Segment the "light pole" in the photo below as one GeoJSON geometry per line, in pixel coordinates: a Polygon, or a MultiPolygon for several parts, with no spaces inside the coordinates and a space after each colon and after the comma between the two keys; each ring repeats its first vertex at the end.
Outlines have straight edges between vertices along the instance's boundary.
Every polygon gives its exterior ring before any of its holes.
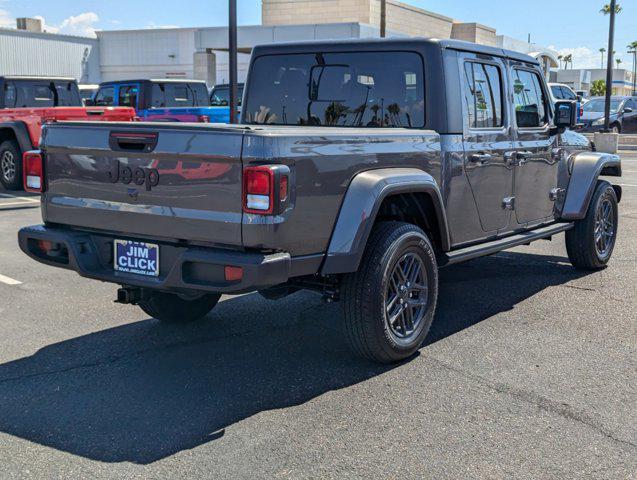
{"type": "Polygon", "coordinates": [[[637,48],[631,50],[628,50],[627,54],[628,53],[629,53],[633,55],[632,83],[632,95],[637,95],[637,48]]]}
{"type": "Polygon", "coordinates": [[[613,68],[613,58],[614,52],[613,48],[614,44],[614,32],[616,8],[616,0],[611,0],[610,5],[610,18],[609,31],[607,64],[606,81],[605,104],[604,132],[609,133],[610,110],[611,102],[613,68]]]}
{"type": "Polygon", "coordinates": [[[380,37],[382,38],[386,37],[386,0],[380,0],[380,37]]]}
{"type": "Polygon", "coordinates": [[[237,9],[236,0],[229,0],[229,84],[229,93],[230,123],[232,124],[237,123],[237,67],[237,9]]]}

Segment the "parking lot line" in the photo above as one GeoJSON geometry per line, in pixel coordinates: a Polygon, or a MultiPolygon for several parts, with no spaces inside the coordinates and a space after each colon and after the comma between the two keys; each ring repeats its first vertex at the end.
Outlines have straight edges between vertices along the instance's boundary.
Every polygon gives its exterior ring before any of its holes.
{"type": "Polygon", "coordinates": [[[22,282],[0,274],[0,282],[5,284],[15,286],[13,285],[18,285],[22,284],[22,282]]]}
{"type": "Polygon", "coordinates": [[[20,201],[18,202],[10,202],[4,203],[0,202],[0,210],[2,207],[13,206],[17,206],[21,205],[24,206],[28,205],[32,205],[35,203],[33,202],[20,201]]]}

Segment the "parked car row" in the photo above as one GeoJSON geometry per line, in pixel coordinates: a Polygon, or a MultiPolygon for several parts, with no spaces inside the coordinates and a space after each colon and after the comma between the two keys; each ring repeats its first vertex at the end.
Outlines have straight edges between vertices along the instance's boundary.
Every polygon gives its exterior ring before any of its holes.
{"type": "MultiPolygon", "coordinates": [[[[230,115],[229,104],[229,85],[218,85],[209,93],[204,81],[193,80],[159,79],[138,79],[130,80],[105,82],[100,85],[92,98],[85,101],[86,105],[105,106],[124,106],[134,108],[142,121],[167,121],[228,123],[230,115]]],[[[239,85],[239,98],[242,94],[243,85],[239,85]]]]}
{"type": "MultiPolygon", "coordinates": [[[[143,121],[228,123],[230,115],[229,104],[229,86],[222,84],[209,91],[204,81],[163,79],[155,80],[146,79],[108,82],[97,85],[84,84],[78,85],[75,79],[69,78],[25,76],[0,76],[0,182],[5,188],[15,190],[22,188],[22,153],[38,147],[42,124],[59,120],[143,121]]],[[[190,176],[199,175],[197,169],[181,169],[190,176]]],[[[239,84],[238,97],[243,95],[243,84],[239,84]]]]}
{"type": "Polygon", "coordinates": [[[80,90],[75,80],[71,78],[16,76],[1,76],[0,81],[0,182],[6,189],[17,190],[22,188],[23,178],[22,154],[39,146],[42,124],[63,120],[126,121],[132,121],[135,117],[135,111],[130,108],[96,108],[83,106],[80,90]]]}

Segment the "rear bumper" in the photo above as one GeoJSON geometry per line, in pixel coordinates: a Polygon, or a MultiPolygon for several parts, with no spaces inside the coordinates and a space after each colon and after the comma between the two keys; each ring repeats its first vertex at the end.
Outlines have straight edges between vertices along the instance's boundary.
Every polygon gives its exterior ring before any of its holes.
{"type": "Polygon", "coordinates": [[[113,270],[113,239],[127,237],[102,234],[96,234],[39,225],[22,228],[18,233],[19,247],[32,258],[44,264],[72,270],[85,277],[122,285],[179,292],[197,291],[227,293],[242,293],[276,285],[286,282],[290,276],[291,266],[291,256],[287,253],[266,254],[226,250],[215,248],[180,246],[158,242],[160,249],[160,273],[158,277],[146,277],[113,270]],[[53,256],[46,255],[38,246],[38,240],[50,241],[61,245],[60,254],[53,256]],[[235,281],[226,281],[224,272],[225,266],[242,267],[244,277],[235,281]]]}

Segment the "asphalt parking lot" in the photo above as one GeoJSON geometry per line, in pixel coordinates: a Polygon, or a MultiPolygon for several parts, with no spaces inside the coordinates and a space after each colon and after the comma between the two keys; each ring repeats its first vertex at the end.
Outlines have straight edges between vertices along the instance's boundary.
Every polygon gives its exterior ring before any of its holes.
{"type": "Polygon", "coordinates": [[[82,279],[74,273],[38,265],[19,252],[15,241],[18,227],[40,222],[37,198],[0,193],[0,477],[5,478],[435,478],[593,478],[624,479],[637,476],[637,152],[624,154],[623,200],[620,206],[620,235],[610,267],[600,272],[585,275],[569,266],[562,236],[442,270],[438,313],[426,343],[417,357],[399,366],[382,368],[357,359],[347,349],[340,326],[340,305],[324,304],[316,294],[299,293],[275,303],[254,294],[224,299],[203,323],[183,327],[161,325],[133,307],[114,304],[115,286],[82,279]]]}

